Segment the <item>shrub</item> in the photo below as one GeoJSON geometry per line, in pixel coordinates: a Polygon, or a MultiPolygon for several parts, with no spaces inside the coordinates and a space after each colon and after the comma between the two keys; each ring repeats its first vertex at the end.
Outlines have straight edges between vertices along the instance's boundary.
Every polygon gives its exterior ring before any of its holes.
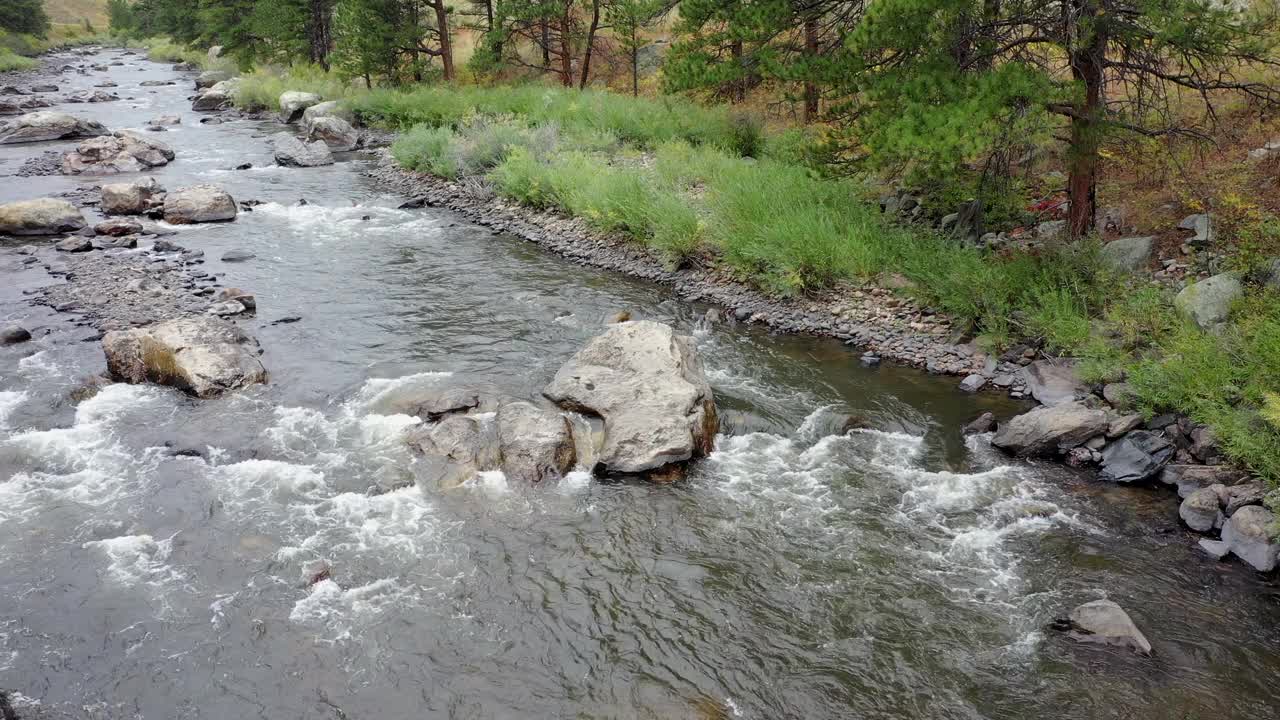
{"type": "Polygon", "coordinates": [[[20,56],[5,48],[0,48],[0,72],[27,70],[34,69],[38,66],[38,62],[29,58],[20,56]]]}
{"type": "Polygon", "coordinates": [[[447,128],[436,128],[425,126],[417,126],[399,138],[391,145],[391,153],[398,163],[404,167],[421,172],[427,172],[447,178],[455,178],[458,174],[458,169],[453,160],[451,149],[454,139],[454,132],[447,128]]]}

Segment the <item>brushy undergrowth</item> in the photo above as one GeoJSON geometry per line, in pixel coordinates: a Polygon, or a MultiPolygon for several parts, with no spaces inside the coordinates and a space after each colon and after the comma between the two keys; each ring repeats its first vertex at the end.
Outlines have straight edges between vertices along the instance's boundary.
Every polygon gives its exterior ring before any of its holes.
{"type": "Polygon", "coordinates": [[[18,55],[6,48],[0,48],[0,72],[28,70],[35,69],[39,63],[32,59],[18,55]]]}
{"type": "Polygon", "coordinates": [[[364,121],[403,129],[423,124],[433,127],[458,127],[476,115],[507,116],[518,117],[529,126],[552,125],[571,135],[583,132],[608,133],[622,141],[643,148],[651,148],[671,140],[684,140],[693,144],[711,144],[740,155],[754,156],[764,148],[763,132],[757,120],[721,109],[705,107],[677,98],[652,99],[627,97],[604,91],[578,91],[530,85],[509,87],[420,87],[409,91],[377,90],[353,98],[352,107],[364,121]]]}
{"type": "Polygon", "coordinates": [[[263,67],[241,75],[235,89],[234,102],[237,107],[250,111],[279,109],[279,96],[288,90],[315,93],[325,100],[334,100],[346,98],[356,92],[354,87],[334,74],[326,72],[317,66],[305,65],[295,65],[287,68],[263,67]]]}

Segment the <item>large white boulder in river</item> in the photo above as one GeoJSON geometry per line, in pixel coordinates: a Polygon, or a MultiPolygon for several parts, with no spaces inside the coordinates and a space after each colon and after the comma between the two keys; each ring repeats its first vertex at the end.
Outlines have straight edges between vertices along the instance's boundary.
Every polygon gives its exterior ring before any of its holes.
{"type": "Polygon", "coordinates": [[[284,123],[292,123],[298,121],[302,116],[304,111],[309,107],[319,104],[323,99],[315,93],[296,91],[285,91],[279,98],[280,121],[284,123]]]}
{"type": "Polygon", "coordinates": [[[101,197],[99,208],[105,215],[131,215],[142,214],[150,210],[155,200],[165,191],[153,177],[142,181],[104,184],[101,189],[101,197]]]}
{"type": "Polygon", "coordinates": [[[561,413],[541,408],[527,402],[512,402],[499,409],[496,419],[502,462],[502,470],[509,480],[532,483],[560,479],[572,469],[576,461],[576,448],[569,419],[561,413]]]}
{"type": "Polygon", "coordinates": [[[1001,425],[990,442],[997,447],[1020,456],[1047,456],[1067,451],[1084,443],[1093,437],[1105,433],[1109,424],[1107,414],[1101,410],[1090,408],[1079,402],[1067,402],[1056,405],[1039,407],[1009,420],[1001,425]]]}
{"type": "Polygon", "coordinates": [[[354,150],[358,146],[360,138],[359,133],[355,128],[343,119],[336,117],[322,117],[311,120],[305,124],[307,140],[324,142],[331,151],[342,152],[354,150]]]}
{"type": "Polygon", "coordinates": [[[310,124],[317,119],[324,117],[337,117],[351,124],[355,123],[354,112],[343,105],[341,101],[332,100],[322,102],[308,107],[303,111],[302,122],[305,130],[309,129],[310,124]]]}
{"type": "Polygon", "coordinates": [[[200,398],[214,397],[227,391],[266,381],[266,372],[258,358],[258,344],[239,327],[224,320],[209,317],[175,319],[149,327],[109,332],[102,340],[109,373],[118,380],[131,383],[151,382],[174,387],[200,398]]]}
{"type": "Polygon", "coordinates": [[[163,207],[164,219],[168,222],[176,224],[186,224],[227,221],[235,219],[238,211],[235,201],[226,191],[219,187],[207,184],[200,184],[175,190],[166,194],[163,207]]]}
{"type": "Polygon", "coordinates": [[[64,200],[49,198],[34,199],[0,205],[0,235],[51,235],[77,231],[86,227],[86,222],[80,211],[70,203],[64,200]]]}
{"type": "Polygon", "coordinates": [[[139,171],[164,165],[174,159],[175,154],[172,148],[166,144],[128,131],[118,131],[109,136],[102,136],[83,141],[75,149],[64,156],[61,169],[62,174],[79,174],[83,173],[108,174],[139,171]]]}
{"type": "Polygon", "coordinates": [[[221,110],[231,106],[234,100],[234,96],[238,81],[237,77],[218,82],[212,86],[198,93],[193,100],[192,111],[212,111],[221,110]]]}
{"type": "Polygon", "coordinates": [[[634,321],[612,325],[562,366],[543,394],[564,408],[603,418],[604,439],[598,455],[598,464],[608,473],[644,473],[707,455],[712,451],[719,424],[714,398],[690,337],[676,335],[671,326],[651,321],[634,321]]]}
{"type": "Polygon", "coordinates": [[[79,118],[66,113],[54,111],[39,111],[25,114],[8,121],[0,122],[0,144],[9,144],[101,136],[109,133],[104,126],[96,121],[79,118]]]}
{"type": "Polygon", "coordinates": [[[273,139],[273,153],[277,163],[283,166],[298,167],[312,167],[333,164],[334,160],[328,146],[323,142],[318,140],[306,143],[287,133],[279,133],[273,139]]]}

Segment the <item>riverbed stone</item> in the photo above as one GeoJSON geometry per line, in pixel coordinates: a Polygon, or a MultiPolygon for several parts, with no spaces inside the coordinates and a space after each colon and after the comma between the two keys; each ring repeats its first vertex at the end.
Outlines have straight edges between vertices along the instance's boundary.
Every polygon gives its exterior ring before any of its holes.
{"type": "Polygon", "coordinates": [[[1152,645],[1133,622],[1130,616],[1115,602],[1108,600],[1096,600],[1079,606],[1072,610],[1069,617],[1072,628],[1070,636],[1080,642],[1104,644],[1128,648],[1141,655],[1151,655],[1152,645]]]}
{"type": "Polygon", "coordinates": [[[100,122],[76,117],[67,113],[56,111],[38,111],[25,114],[12,119],[0,122],[0,144],[9,144],[92,137],[104,135],[109,132],[100,122]]]}
{"type": "Polygon", "coordinates": [[[236,78],[218,82],[212,86],[198,93],[192,101],[192,110],[202,112],[222,110],[232,105],[237,84],[236,78]]]}
{"type": "Polygon", "coordinates": [[[181,125],[181,116],[174,114],[167,114],[153,118],[147,122],[148,125],[155,127],[181,125]]]}
{"type": "Polygon", "coordinates": [[[61,168],[63,174],[80,174],[84,173],[109,174],[139,171],[154,167],[165,165],[176,157],[173,149],[166,144],[128,131],[118,131],[109,136],[101,136],[81,142],[75,149],[64,156],[61,168]]]}
{"type": "Polygon", "coordinates": [[[333,116],[315,118],[305,124],[305,132],[307,139],[313,141],[319,140],[325,143],[331,151],[342,152],[354,150],[359,144],[360,139],[359,132],[343,119],[333,116]]]}
{"type": "Polygon", "coordinates": [[[1070,402],[1089,395],[1088,387],[1078,378],[1074,360],[1038,360],[1026,366],[1020,373],[1031,395],[1038,401],[1047,406],[1070,402]]]}
{"type": "Polygon", "coordinates": [[[322,141],[318,140],[306,143],[287,133],[279,133],[272,140],[274,157],[279,165],[293,167],[312,167],[333,164],[334,160],[328,146],[322,141]]]}
{"type": "Polygon", "coordinates": [[[514,402],[500,407],[496,419],[502,459],[502,469],[509,481],[535,483],[558,480],[572,469],[576,460],[575,443],[569,419],[560,413],[538,407],[529,402],[514,402]]]}
{"type": "Polygon", "coordinates": [[[1103,263],[1117,271],[1133,273],[1145,269],[1150,262],[1152,255],[1155,236],[1122,238],[1112,241],[1103,246],[1100,257],[1103,263]]]}
{"type": "Polygon", "coordinates": [[[1103,388],[1103,398],[1115,409],[1123,412],[1130,410],[1133,406],[1136,395],[1135,389],[1128,383],[1121,382],[1106,384],[1103,388]]]}
{"type": "Polygon", "coordinates": [[[979,417],[968,423],[962,428],[962,434],[967,435],[986,433],[992,431],[996,426],[996,418],[994,414],[990,412],[983,412],[979,417]]]}
{"type": "Polygon", "coordinates": [[[1202,329],[1208,331],[1217,331],[1228,319],[1232,304],[1243,295],[1243,286],[1238,278],[1232,273],[1223,273],[1200,281],[1188,286],[1178,293],[1174,300],[1175,308],[1183,315],[1194,321],[1202,329]]]}
{"type": "Polygon", "coordinates": [[[1228,488],[1238,485],[1247,479],[1247,475],[1242,471],[1226,466],[1212,466],[1177,464],[1171,464],[1164,467],[1159,476],[1161,483],[1176,486],[1179,497],[1185,498],[1197,490],[1216,485],[1222,485],[1228,488]]]}
{"type": "Polygon", "coordinates": [[[1280,546],[1272,538],[1270,528],[1276,521],[1276,516],[1264,507],[1256,505],[1248,505],[1237,510],[1223,525],[1222,541],[1228,544],[1233,554],[1259,571],[1269,572],[1275,569],[1280,557],[1280,546]]]}
{"type": "Polygon", "coordinates": [[[324,101],[308,107],[303,111],[302,120],[304,130],[309,130],[311,122],[323,117],[337,117],[353,125],[355,124],[355,116],[353,112],[339,101],[324,101]]]}
{"type": "Polygon", "coordinates": [[[26,328],[16,324],[10,324],[0,328],[0,345],[8,345],[21,343],[31,340],[32,336],[26,328]]]}
{"type": "Polygon", "coordinates": [[[110,219],[97,223],[94,227],[95,234],[99,235],[117,237],[140,233],[144,230],[140,222],[125,219],[117,218],[115,219],[110,219]]]}
{"type": "Polygon", "coordinates": [[[199,184],[175,190],[166,194],[163,207],[164,219],[172,224],[185,224],[215,222],[234,220],[239,210],[233,198],[222,188],[208,184],[199,184]]]}
{"type": "Polygon", "coordinates": [[[1223,488],[1222,497],[1225,503],[1224,515],[1228,517],[1232,516],[1241,508],[1253,505],[1262,505],[1268,492],[1262,482],[1254,481],[1230,487],[1223,488]]]}
{"type": "Polygon", "coordinates": [[[220,70],[209,70],[201,73],[194,79],[194,85],[196,90],[203,90],[212,87],[218,83],[231,79],[232,75],[228,72],[220,70]]]}
{"type": "Polygon", "coordinates": [[[91,252],[94,248],[91,238],[75,235],[60,241],[55,244],[55,250],[62,252],[75,253],[91,252]]]}
{"type": "Polygon", "coordinates": [[[153,201],[165,191],[153,177],[143,180],[124,183],[111,183],[102,185],[99,208],[105,215],[133,215],[142,214],[151,209],[153,201]]]}
{"type": "Polygon", "coordinates": [[[987,378],[980,374],[974,373],[965,377],[961,382],[959,386],[962,391],[973,393],[981,390],[987,383],[987,378]]]}
{"type": "Polygon", "coordinates": [[[35,235],[52,235],[78,231],[86,227],[87,223],[79,210],[68,201],[51,198],[40,198],[0,205],[0,235],[26,236],[35,235]]]}
{"type": "Polygon", "coordinates": [[[1065,452],[1084,443],[1094,436],[1104,433],[1108,425],[1107,413],[1078,402],[1068,402],[1055,405],[1039,407],[1004,422],[992,438],[992,445],[1022,457],[1047,456],[1065,452]]]}
{"type": "Polygon", "coordinates": [[[212,317],[174,319],[148,327],[108,332],[102,339],[109,375],[118,380],[135,384],[149,382],[171,386],[197,397],[210,398],[231,390],[266,381],[267,374],[258,357],[258,343],[235,324],[212,317]]]}
{"type": "Polygon", "coordinates": [[[287,124],[296,122],[300,119],[307,108],[320,103],[322,99],[318,94],[300,91],[286,91],[280,95],[278,102],[280,121],[287,124]]]}
{"type": "Polygon", "coordinates": [[[1208,532],[1220,524],[1221,513],[1219,494],[1212,488],[1200,488],[1181,502],[1179,509],[1179,516],[1191,529],[1200,532],[1208,532]]]}
{"type": "Polygon", "coordinates": [[[603,418],[605,438],[597,460],[605,473],[646,473],[704,456],[712,451],[719,423],[714,397],[691,338],[679,335],[668,325],[652,321],[631,321],[611,325],[563,365],[543,394],[566,409],[603,418]]]}
{"type": "Polygon", "coordinates": [[[1219,540],[1214,540],[1207,538],[1203,538],[1198,541],[1198,546],[1207,554],[1217,560],[1221,560],[1230,554],[1230,544],[1219,540]]]}
{"type": "Polygon", "coordinates": [[[1129,433],[1123,437],[1107,445],[1102,452],[1102,466],[1100,477],[1109,481],[1125,483],[1142,481],[1156,476],[1164,466],[1172,460],[1176,449],[1169,439],[1158,433],[1144,430],[1137,430],[1129,433]]]}
{"type": "Polygon", "coordinates": [[[471,416],[463,415],[450,415],[436,423],[422,425],[411,429],[406,436],[407,443],[422,457],[414,468],[416,482],[426,490],[454,488],[474,478],[478,473],[499,469],[501,461],[500,447],[494,425],[471,416]]]}
{"type": "Polygon", "coordinates": [[[1115,439],[1139,427],[1143,424],[1143,419],[1141,415],[1137,414],[1131,414],[1113,418],[1109,424],[1106,433],[1106,437],[1110,439],[1115,439]]]}

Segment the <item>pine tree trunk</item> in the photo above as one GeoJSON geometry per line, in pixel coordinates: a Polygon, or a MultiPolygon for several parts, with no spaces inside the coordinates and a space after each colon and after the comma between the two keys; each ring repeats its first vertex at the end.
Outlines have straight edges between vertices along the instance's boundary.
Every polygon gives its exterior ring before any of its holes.
{"type": "Polygon", "coordinates": [[[573,83],[572,76],[572,54],[570,30],[572,21],[567,6],[560,20],[560,35],[559,39],[560,47],[561,80],[564,87],[572,87],[573,83]]]}
{"type": "Polygon", "coordinates": [[[633,97],[638,97],[638,40],[633,36],[631,43],[631,57],[632,83],[633,97]]]}
{"type": "MultiPolygon", "coordinates": [[[[809,124],[817,120],[819,109],[819,97],[817,85],[811,79],[804,82],[804,96],[803,123],[809,124]]],[[[816,60],[818,53],[818,28],[816,18],[807,18],[804,23],[803,31],[804,35],[804,53],[808,61],[816,60]]],[[[812,65],[807,71],[811,78],[814,71],[812,65]]]]}
{"type": "Polygon", "coordinates": [[[455,77],[450,33],[448,25],[447,9],[443,0],[433,0],[433,4],[439,36],[439,43],[443,68],[444,81],[451,82],[455,77]]]}
{"type": "Polygon", "coordinates": [[[734,40],[731,46],[731,54],[734,62],[735,72],[735,76],[731,93],[731,102],[736,104],[744,102],[745,98],[745,86],[746,82],[743,76],[744,70],[742,61],[743,55],[743,44],[741,40],[734,40]]]}
{"type": "Polygon", "coordinates": [[[550,72],[551,68],[550,49],[550,36],[549,23],[545,17],[539,20],[543,68],[543,72],[550,72]]]}
{"type": "Polygon", "coordinates": [[[1088,234],[1094,225],[1096,213],[1096,187],[1104,108],[1103,101],[1106,37],[1096,0],[1074,0],[1076,12],[1075,39],[1070,54],[1070,63],[1074,79],[1084,87],[1084,98],[1076,105],[1071,119],[1070,160],[1068,187],[1070,204],[1068,224],[1071,238],[1077,239],[1088,234]]]}
{"type": "Polygon", "coordinates": [[[332,20],[330,3],[326,0],[310,0],[309,6],[310,14],[307,25],[310,60],[314,63],[318,64],[327,72],[330,68],[328,57],[332,47],[332,20]]]}
{"type": "Polygon", "coordinates": [[[579,89],[585,89],[589,79],[590,67],[595,40],[595,36],[599,26],[600,16],[600,5],[599,0],[592,0],[592,16],[586,39],[586,43],[579,83],[579,89]]]}

